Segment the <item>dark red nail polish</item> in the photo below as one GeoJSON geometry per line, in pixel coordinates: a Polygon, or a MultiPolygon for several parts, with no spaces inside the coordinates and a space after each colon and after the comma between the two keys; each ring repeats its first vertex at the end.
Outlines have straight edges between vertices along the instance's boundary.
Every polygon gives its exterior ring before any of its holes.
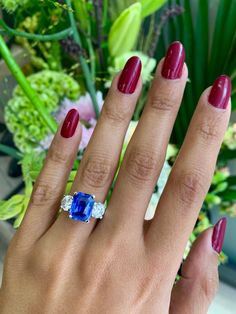
{"type": "Polygon", "coordinates": [[[211,105],[217,108],[222,109],[226,109],[227,107],[231,92],[231,81],[229,77],[225,75],[220,75],[215,81],[211,89],[210,96],[209,94],[208,100],[211,105]]]}
{"type": "Polygon", "coordinates": [[[65,138],[69,138],[73,136],[77,127],[79,120],[79,112],[75,109],[71,109],[67,114],[63,123],[61,130],[61,136],[65,138]]]}
{"type": "Polygon", "coordinates": [[[138,57],[134,56],[127,61],[121,74],[119,79],[118,86],[119,91],[126,94],[131,94],[135,91],[141,72],[142,66],[141,61],[138,57]]]}
{"type": "Polygon", "coordinates": [[[170,45],[166,54],[162,69],[162,76],[167,79],[171,79],[171,80],[180,78],[182,74],[182,71],[185,59],[185,51],[183,46],[180,42],[176,41],[177,42],[174,42],[170,45]]]}
{"type": "Polygon", "coordinates": [[[215,225],[213,230],[212,239],[212,246],[215,251],[219,254],[221,252],[223,244],[225,233],[227,223],[227,219],[224,217],[225,218],[221,218],[215,225]]]}

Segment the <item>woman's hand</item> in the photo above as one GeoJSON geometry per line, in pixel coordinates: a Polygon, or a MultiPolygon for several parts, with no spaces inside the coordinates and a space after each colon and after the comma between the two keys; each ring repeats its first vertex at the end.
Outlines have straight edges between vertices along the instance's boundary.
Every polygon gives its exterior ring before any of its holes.
{"type": "MultiPolygon", "coordinates": [[[[193,228],[205,196],[209,188],[217,157],[230,115],[230,79],[224,75],[217,79],[212,87],[204,91],[197,106],[184,142],[160,200],[154,218],[150,221],[144,223],[144,216],[151,196],[165,159],[166,150],[174,122],[180,105],[188,75],[183,46],[176,41],[170,47],[165,58],[159,64],[151,87],[146,105],[136,130],[128,147],[104,218],[100,221],[91,220],[89,224],[69,219],[66,212],[61,212],[57,219],[58,211],[70,170],[76,155],[81,136],[81,128],[78,122],[79,118],[76,110],[70,111],[55,137],[48,153],[43,169],[36,182],[26,215],[8,250],[5,263],[2,287],[0,291],[0,314],[64,313],[129,314],[133,313],[150,314],[154,313],[191,314],[202,314],[206,312],[216,292],[218,281],[218,254],[222,247],[226,220],[222,219],[215,227],[207,230],[198,238],[182,268],[182,278],[175,286],[174,283],[188,238],[193,228]]],[[[87,148],[72,187],[71,193],[78,191],[94,194],[98,201],[104,202],[117,170],[123,140],[141,90],[140,70],[142,65],[137,57],[133,57],[127,63],[122,73],[114,79],[92,138],[87,148]]]]}

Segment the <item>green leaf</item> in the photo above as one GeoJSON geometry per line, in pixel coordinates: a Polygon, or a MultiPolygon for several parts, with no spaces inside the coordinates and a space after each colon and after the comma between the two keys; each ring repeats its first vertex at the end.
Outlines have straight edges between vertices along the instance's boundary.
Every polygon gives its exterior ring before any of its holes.
{"type": "Polygon", "coordinates": [[[195,13],[196,15],[196,27],[197,31],[195,33],[194,42],[195,40],[194,51],[194,73],[193,71],[194,77],[194,81],[193,88],[195,92],[195,97],[197,100],[200,96],[206,85],[207,78],[202,71],[207,68],[208,58],[208,44],[209,40],[208,33],[208,2],[205,0],[198,0],[198,6],[195,13]]]}
{"type": "Polygon", "coordinates": [[[236,176],[231,176],[227,178],[228,185],[231,186],[236,186],[236,176]]]}
{"type": "Polygon", "coordinates": [[[162,7],[166,2],[168,0],[141,0],[142,8],[142,18],[148,17],[147,16],[152,14],[162,7]]]}
{"type": "Polygon", "coordinates": [[[225,180],[226,180],[229,175],[229,173],[225,171],[216,171],[216,172],[213,177],[212,180],[212,184],[216,185],[225,180]]]}
{"type": "MultiPolygon", "coordinates": [[[[210,76],[209,80],[212,82],[215,78],[216,67],[218,67],[218,63],[219,47],[219,42],[220,44],[224,29],[224,25],[229,11],[230,1],[226,0],[220,0],[219,3],[214,28],[213,40],[211,49],[210,62],[209,68],[210,76]]],[[[222,50],[224,49],[221,45],[222,50]]]]}
{"type": "Polygon", "coordinates": [[[8,200],[4,202],[1,202],[0,207],[0,220],[5,220],[9,219],[18,215],[22,209],[22,204],[24,199],[24,195],[17,195],[19,194],[15,195],[8,200]]]}
{"type": "Polygon", "coordinates": [[[21,156],[20,152],[15,149],[11,147],[5,146],[7,145],[0,144],[0,151],[18,160],[22,159],[21,158],[21,156]]]}
{"type": "Polygon", "coordinates": [[[184,8],[184,14],[173,18],[164,26],[156,52],[160,58],[159,51],[162,51],[163,42],[166,50],[169,44],[175,40],[180,40],[184,45],[186,53],[186,63],[188,67],[191,82],[186,85],[183,101],[176,120],[172,137],[172,143],[181,145],[183,140],[200,95],[204,89],[211,85],[217,76],[222,73],[234,76],[232,84],[233,89],[232,106],[236,110],[236,18],[236,2],[227,0],[213,0],[209,1],[201,0],[168,0],[168,7],[179,5],[184,8]]]}
{"type": "Polygon", "coordinates": [[[24,181],[27,183],[30,183],[35,181],[38,175],[41,170],[43,165],[43,161],[45,157],[45,152],[39,153],[33,153],[33,152],[30,154],[25,154],[21,162],[22,169],[24,181]]]}
{"type": "Polygon", "coordinates": [[[68,182],[70,182],[74,181],[77,171],[78,170],[72,170],[70,173],[68,180],[68,182]]]}
{"type": "Polygon", "coordinates": [[[84,31],[89,33],[90,31],[90,20],[88,12],[88,5],[86,2],[88,1],[80,0],[74,0],[73,3],[75,10],[75,14],[76,18],[78,21],[80,25],[80,26],[84,31]]]}
{"type": "Polygon", "coordinates": [[[221,182],[223,183],[218,184],[215,190],[213,191],[216,193],[222,192],[226,190],[228,186],[228,183],[226,182],[221,182]]]}
{"type": "Polygon", "coordinates": [[[215,205],[217,205],[221,204],[221,198],[217,195],[211,194],[213,193],[208,193],[206,196],[205,200],[208,204],[211,207],[215,205]]]}
{"type": "Polygon", "coordinates": [[[233,202],[231,201],[236,201],[236,190],[232,189],[228,189],[226,190],[220,194],[222,198],[224,201],[228,201],[233,202]]]}
{"type": "Polygon", "coordinates": [[[236,150],[225,149],[225,147],[223,150],[222,148],[218,157],[218,162],[226,162],[227,160],[236,159],[236,150]]]}
{"type": "Polygon", "coordinates": [[[28,202],[29,204],[30,197],[26,196],[25,195],[22,205],[22,209],[20,213],[18,215],[15,221],[14,222],[13,226],[14,228],[18,228],[20,225],[25,215],[26,211],[28,207],[28,202]]]}
{"type": "Polygon", "coordinates": [[[24,217],[25,213],[25,207],[24,209],[23,206],[21,211],[15,220],[13,226],[14,228],[18,228],[20,225],[24,217]]]}
{"type": "MultiPolygon", "coordinates": [[[[173,27],[171,32],[172,34],[168,40],[168,45],[174,40],[180,40],[183,44],[185,49],[186,57],[186,62],[188,66],[190,80],[193,80],[194,65],[193,61],[194,57],[194,49],[195,45],[193,41],[195,37],[194,30],[192,13],[191,8],[191,4],[189,0],[182,1],[178,0],[176,4],[184,6],[184,13],[181,15],[175,18],[175,23],[173,27]],[[177,38],[175,33],[178,28],[179,29],[178,33],[179,35],[177,38]]],[[[190,120],[196,105],[196,102],[193,101],[194,95],[194,91],[192,82],[186,85],[183,105],[181,106],[175,123],[173,136],[174,140],[174,143],[181,144],[184,138],[190,120]]],[[[169,6],[174,6],[176,1],[169,1],[169,6]]],[[[173,24],[172,22],[167,24],[173,24]]]]}
{"type": "Polygon", "coordinates": [[[110,53],[114,58],[130,51],[134,46],[137,40],[138,35],[140,30],[141,22],[141,3],[135,3],[130,6],[122,12],[112,25],[108,37],[108,45],[110,53]]]}

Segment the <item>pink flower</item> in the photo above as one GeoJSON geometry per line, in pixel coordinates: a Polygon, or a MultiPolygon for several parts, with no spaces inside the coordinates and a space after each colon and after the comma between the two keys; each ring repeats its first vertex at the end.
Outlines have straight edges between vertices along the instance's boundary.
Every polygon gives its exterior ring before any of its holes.
{"type": "MultiPolygon", "coordinates": [[[[90,95],[87,92],[85,95],[80,97],[77,101],[72,101],[66,98],[62,101],[61,105],[58,111],[54,113],[54,115],[57,121],[60,122],[63,120],[67,113],[70,109],[74,108],[78,110],[80,115],[80,119],[88,122],[92,119],[96,119],[96,117],[92,102],[90,95]]],[[[100,112],[101,110],[103,105],[103,101],[102,94],[99,90],[96,94],[97,101],[99,108],[100,112]]]]}
{"type": "MultiPolygon", "coordinates": [[[[68,111],[74,108],[78,110],[80,115],[80,120],[84,120],[84,121],[88,122],[89,126],[87,129],[82,123],[82,137],[79,149],[82,150],[86,148],[91,137],[97,122],[95,113],[93,107],[92,101],[90,96],[87,92],[85,95],[80,97],[77,101],[72,101],[66,98],[62,101],[61,105],[57,111],[53,114],[58,123],[61,123],[64,119],[68,111]]],[[[48,149],[50,145],[53,138],[53,134],[48,134],[39,144],[36,150],[40,151],[48,149]]],[[[99,110],[101,111],[103,104],[102,94],[99,90],[96,94],[99,110]]]]}
{"type": "Polygon", "coordinates": [[[86,148],[89,142],[95,128],[95,125],[90,127],[91,128],[86,128],[83,124],[82,127],[82,137],[79,148],[80,149],[82,150],[86,148]]]}

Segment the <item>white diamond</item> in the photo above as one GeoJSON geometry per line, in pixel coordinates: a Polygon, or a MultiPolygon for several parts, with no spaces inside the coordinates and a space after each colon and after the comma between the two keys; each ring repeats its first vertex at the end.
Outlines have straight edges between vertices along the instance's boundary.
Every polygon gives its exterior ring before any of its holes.
{"type": "Polygon", "coordinates": [[[105,205],[101,203],[97,202],[95,202],[93,208],[92,213],[92,217],[95,218],[100,218],[100,219],[102,218],[105,211],[105,205]]]}
{"type": "Polygon", "coordinates": [[[73,196],[69,195],[65,195],[62,200],[61,203],[61,208],[66,211],[68,211],[71,207],[73,199],[73,196]]]}

